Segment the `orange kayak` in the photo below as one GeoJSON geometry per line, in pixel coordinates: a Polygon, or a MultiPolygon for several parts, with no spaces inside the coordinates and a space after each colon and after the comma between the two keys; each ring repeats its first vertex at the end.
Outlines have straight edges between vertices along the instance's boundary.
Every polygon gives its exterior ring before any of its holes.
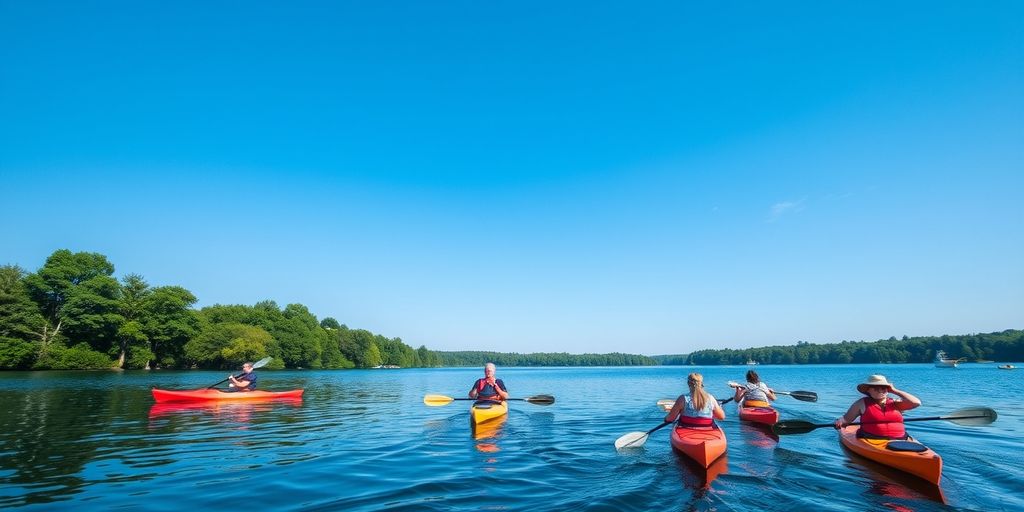
{"type": "Polygon", "coordinates": [[[739,406],[739,416],[740,420],[750,421],[767,425],[773,425],[779,421],[779,412],[772,407],[749,407],[739,406]]]}
{"type": "Polygon", "coordinates": [[[676,426],[671,433],[670,440],[672,447],[692,459],[705,468],[707,468],[726,451],[726,436],[718,425],[714,424],[710,427],[699,427],[695,428],[676,426]]]}
{"type": "Polygon", "coordinates": [[[301,398],[303,389],[280,392],[263,391],[259,390],[242,392],[224,392],[214,389],[184,390],[180,391],[172,390],[163,390],[153,388],[152,393],[156,402],[206,401],[208,400],[229,401],[286,398],[301,398]]]}
{"type": "MultiPolygon", "coordinates": [[[[934,484],[938,486],[941,478],[942,458],[932,450],[921,445],[925,451],[897,451],[889,448],[890,443],[901,443],[896,441],[867,439],[856,438],[859,426],[847,426],[839,431],[841,444],[855,453],[878,463],[898,469],[916,476],[934,484]]],[[[902,443],[919,443],[911,437],[902,443]]]]}

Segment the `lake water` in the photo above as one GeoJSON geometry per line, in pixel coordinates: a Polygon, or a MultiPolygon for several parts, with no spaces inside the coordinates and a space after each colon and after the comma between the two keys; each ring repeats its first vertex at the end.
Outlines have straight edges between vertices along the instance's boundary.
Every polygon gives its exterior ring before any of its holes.
{"type": "Polygon", "coordinates": [[[847,453],[831,428],[775,439],[764,430],[738,421],[734,404],[725,406],[728,417],[722,424],[729,439],[728,455],[708,471],[694,467],[670,449],[667,428],[652,434],[645,447],[616,453],[613,443],[622,434],[657,427],[663,416],[655,401],[682,393],[687,371],[702,371],[709,390],[721,398],[729,396],[728,380],[742,381],[747,367],[498,368],[514,397],[555,394],[557,403],[547,407],[516,401],[506,422],[474,434],[468,424],[467,402],[458,401],[443,407],[426,407],[421,400],[427,392],[463,397],[481,369],[440,369],[261,372],[261,389],[306,388],[303,401],[210,405],[155,405],[149,388],[190,389],[209,385],[227,375],[213,372],[0,372],[0,509],[159,510],[255,508],[261,510],[876,510],[1024,510],[1024,407],[1017,399],[1024,370],[998,370],[995,364],[968,364],[956,369],[938,369],[928,365],[758,366],[762,379],[776,389],[816,391],[821,399],[813,404],[780,395],[777,404],[783,419],[834,420],[858,397],[854,386],[872,373],[881,373],[925,402],[907,417],[939,416],[970,405],[996,408],[1000,418],[988,427],[963,427],[942,420],[908,424],[909,431],[944,457],[941,489],[847,453]]]}

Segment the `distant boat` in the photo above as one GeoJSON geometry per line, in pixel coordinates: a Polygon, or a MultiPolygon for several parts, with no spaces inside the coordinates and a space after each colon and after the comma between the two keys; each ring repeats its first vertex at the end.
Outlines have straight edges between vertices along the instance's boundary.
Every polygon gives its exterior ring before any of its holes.
{"type": "Polygon", "coordinates": [[[956,368],[960,360],[958,359],[947,359],[945,352],[940,350],[936,352],[934,363],[935,367],[942,368],[956,368]]]}
{"type": "Polygon", "coordinates": [[[975,363],[985,364],[989,363],[993,363],[995,361],[991,360],[990,360],[979,359],[975,360],[975,363]]]}
{"type": "Polygon", "coordinates": [[[1000,369],[1011,370],[1017,368],[1013,365],[1008,364],[1006,365],[1001,365],[997,367],[1000,369]]]}
{"type": "Polygon", "coordinates": [[[749,365],[757,365],[760,364],[752,359],[748,359],[748,361],[744,364],[749,365]]]}

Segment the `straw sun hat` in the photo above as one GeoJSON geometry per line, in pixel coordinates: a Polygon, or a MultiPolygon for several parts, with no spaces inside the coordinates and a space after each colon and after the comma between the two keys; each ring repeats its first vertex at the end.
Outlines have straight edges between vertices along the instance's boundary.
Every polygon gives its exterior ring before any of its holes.
{"type": "Polygon", "coordinates": [[[885,386],[892,390],[892,384],[887,380],[885,376],[876,374],[877,375],[870,375],[865,382],[857,385],[857,390],[864,394],[868,394],[868,388],[872,386],[885,386]]]}

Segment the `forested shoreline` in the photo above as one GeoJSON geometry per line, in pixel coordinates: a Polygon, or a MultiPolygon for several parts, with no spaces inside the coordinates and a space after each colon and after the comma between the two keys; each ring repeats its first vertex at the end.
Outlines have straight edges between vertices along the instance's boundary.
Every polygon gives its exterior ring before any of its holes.
{"type": "Polygon", "coordinates": [[[1015,362],[1024,361],[1024,330],[1010,330],[1000,332],[939,336],[890,338],[871,342],[859,341],[845,341],[829,344],[818,344],[800,341],[790,346],[776,346],[742,349],[708,349],[696,351],[690,354],[652,356],[660,365],[741,365],[751,361],[761,364],[848,364],[929,363],[933,361],[937,351],[944,351],[948,358],[970,361],[983,360],[1001,362],[1015,362]]]}
{"type": "Polygon", "coordinates": [[[181,286],[151,286],[140,274],[127,274],[120,281],[113,277],[114,265],[102,254],[57,249],[37,272],[28,272],[15,265],[0,266],[0,370],[204,368],[215,369],[236,368],[243,362],[273,356],[268,368],[299,368],[322,369],[369,368],[384,365],[406,367],[440,366],[440,358],[424,346],[414,350],[397,338],[390,338],[362,329],[351,329],[330,316],[319,320],[303,304],[288,304],[283,309],[271,300],[249,305],[215,305],[193,310],[197,297],[181,286]]]}

